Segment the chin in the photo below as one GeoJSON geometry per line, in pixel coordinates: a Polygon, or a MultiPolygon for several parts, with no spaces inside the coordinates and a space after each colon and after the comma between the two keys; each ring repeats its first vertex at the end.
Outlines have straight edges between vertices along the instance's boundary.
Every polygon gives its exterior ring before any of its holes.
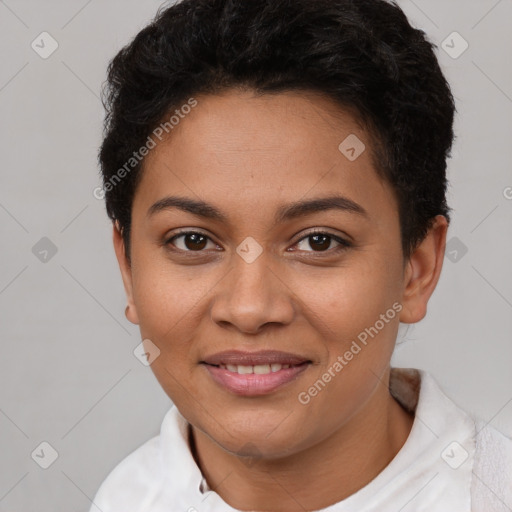
{"type": "Polygon", "coordinates": [[[271,459],[289,455],[292,449],[291,441],[298,441],[294,439],[297,433],[296,429],[291,430],[285,427],[280,427],[277,421],[267,422],[254,418],[253,419],[247,418],[245,426],[241,425],[237,427],[232,423],[225,422],[224,428],[215,425],[215,431],[206,432],[210,437],[226,451],[239,456],[252,457],[263,457],[271,459]]]}

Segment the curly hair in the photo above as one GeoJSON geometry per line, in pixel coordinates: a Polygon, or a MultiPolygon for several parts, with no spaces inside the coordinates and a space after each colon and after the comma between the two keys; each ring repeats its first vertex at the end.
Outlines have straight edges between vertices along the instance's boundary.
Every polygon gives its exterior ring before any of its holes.
{"type": "Polygon", "coordinates": [[[355,112],[371,138],[375,171],[391,185],[398,203],[403,254],[406,259],[424,238],[436,214],[444,215],[449,222],[449,208],[446,202],[446,160],[450,155],[453,139],[454,99],[434,53],[435,47],[421,30],[413,28],[397,4],[380,0],[183,0],[159,11],[153,21],[139,32],[110,62],[102,99],[106,112],[103,140],[99,155],[107,214],[120,228],[130,262],[130,230],[133,199],[143,171],[144,158],[133,161],[133,168],[114,183],[113,179],[134,155],[134,149],[143,146],[154,129],[172,112],[198,94],[217,94],[231,88],[251,89],[259,95],[298,90],[318,92],[334,100],[339,106],[355,112]]]}

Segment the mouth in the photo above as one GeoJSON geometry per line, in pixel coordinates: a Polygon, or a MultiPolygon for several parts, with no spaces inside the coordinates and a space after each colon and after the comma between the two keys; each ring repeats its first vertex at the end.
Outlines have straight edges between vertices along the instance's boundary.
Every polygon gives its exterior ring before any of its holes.
{"type": "Polygon", "coordinates": [[[200,362],[206,369],[215,382],[220,385],[223,389],[235,394],[245,396],[261,396],[272,392],[294,380],[311,365],[312,361],[301,356],[289,353],[273,351],[248,352],[230,351],[213,355],[200,362]]]}

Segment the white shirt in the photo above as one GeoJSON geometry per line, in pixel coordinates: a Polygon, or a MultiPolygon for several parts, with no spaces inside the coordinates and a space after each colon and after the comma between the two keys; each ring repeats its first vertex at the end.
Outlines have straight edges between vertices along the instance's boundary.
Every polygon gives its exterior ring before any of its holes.
{"type": "MultiPolygon", "coordinates": [[[[512,440],[482,422],[475,420],[457,406],[444,394],[430,375],[422,370],[391,368],[390,391],[403,407],[416,413],[412,428],[404,445],[393,459],[372,481],[348,498],[321,510],[329,512],[512,512],[512,440]]],[[[93,501],[90,512],[239,512],[230,506],[215,492],[209,489],[190,451],[188,440],[188,424],[176,407],[172,407],[165,415],[159,436],[152,438],[129,455],[116,466],[101,485],[93,501]]]]}

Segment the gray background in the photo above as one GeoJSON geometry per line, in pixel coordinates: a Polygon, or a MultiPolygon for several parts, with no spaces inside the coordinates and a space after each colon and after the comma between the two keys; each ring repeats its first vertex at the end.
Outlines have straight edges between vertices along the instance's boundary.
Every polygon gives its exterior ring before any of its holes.
{"type": "MultiPolygon", "coordinates": [[[[140,343],[139,330],[124,318],[124,292],[111,241],[111,228],[102,202],[93,197],[93,189],[100,184],[96,156],[101,139],[102,107],[98,97],[109,59],[151,19],[162,2],[155,0],[66,1],[0,0],[1,65],[0,70],[1,167],[0,208],[1,261],[0,270],[0,328],[3,356],[0,360],[0,512],[85,512],[104,477],[123,457],[159,431],[160,422],[171,404],[150,371],[135,358],[132,351],[140,343]],[[47,469],[40,468],[30,455],[45,440],[58,451],[58,459],[47,469]],[[45,60],[30,46],[43,30],[49,32],[60,47],[45,60]],[[47,237],[58,251],[43,253],[48,245],[47,237]]],[[[512,114],[512,74],[509,57],[512,46],[512,0],[399,1],[412,23],[423,29],[438,46],[438,56],[458,102],[457,139],[449,166],[449,201],[455,212],[448,236],[450,243],[440,283],[431,300],[427,318],[408,330],[405,341],[397,346],[392,364],[428,369],[454,401],[512,437],[512,229],[512,114]],[[469,48],[456,59],[447,54],[441,44],[455,30],[469,43],[469,48]]],[[[447,39],[454,52],[461,48],[459,40],[447,39]]]]}

